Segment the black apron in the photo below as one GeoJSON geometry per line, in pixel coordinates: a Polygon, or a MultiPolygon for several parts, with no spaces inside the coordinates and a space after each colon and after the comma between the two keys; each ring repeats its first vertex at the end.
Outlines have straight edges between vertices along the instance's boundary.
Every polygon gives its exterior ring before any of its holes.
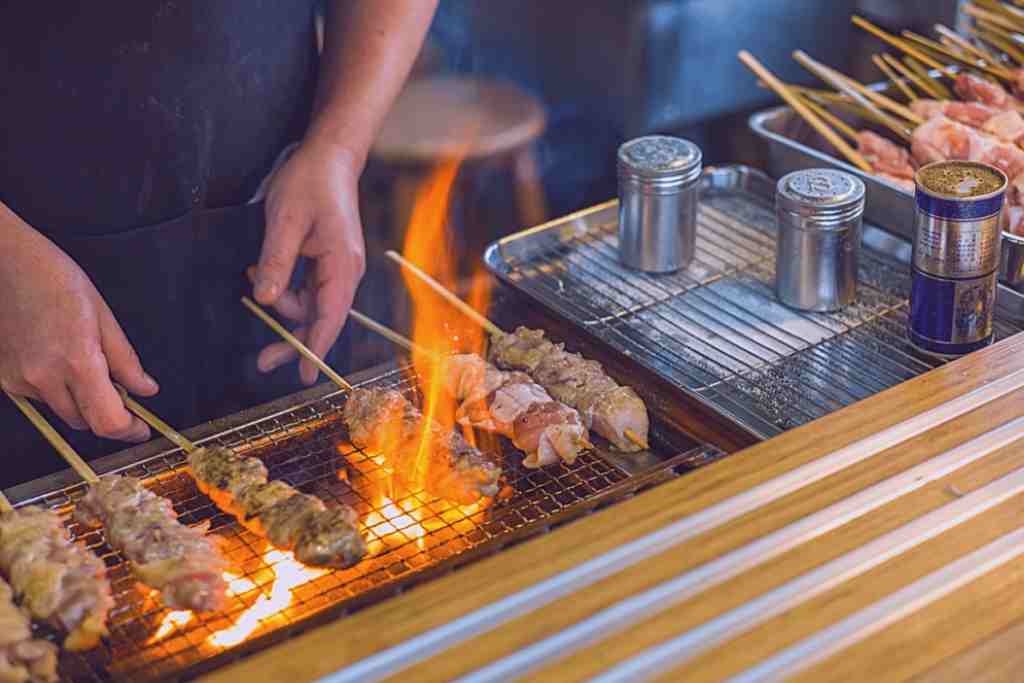
{"type": "MultiPolygon", "coordinates": [[[[317,69],[313,35],[313,3],[260,0],[194,0],[190,2],[118,2],[118,15],[66,7],[64,16],[44,3],[13,3],[0,10],[0,53],[13,72],[0,96],[0,199],[69,254],[91,277],[162,391],[146,403],[172,424],[185,428],[300,389],[294,364],[263,376],[254,365],[259,350],[277,338],[238,301],[251,290],[244,269],[257,261],[264,231],[263,203],[247,204],[283,147],[300,137],[308,120],[317,69]]],[[[22,482],[65,467],[8,401],[0,401],[0,425],[7,439],[0,487],[22,482]]],[[[112,452],[125,446],[67,429],[48,411],[44,412],[87,459],[112,452]]],[[[350,355],[338,347],[328,357],[335,365],[350,355]]]]}

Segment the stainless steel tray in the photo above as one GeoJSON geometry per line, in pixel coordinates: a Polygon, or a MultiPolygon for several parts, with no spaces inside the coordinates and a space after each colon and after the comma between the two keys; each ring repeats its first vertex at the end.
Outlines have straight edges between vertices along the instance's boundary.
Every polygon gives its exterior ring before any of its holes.
{"type": "MultiPolygon", "coordinates": [[[[780,305],[774,295],[775,221],[771,203],[774,183],[767,175],[744,166],[707,169],[701,181],[697,257],[689,268],[669,275],[652,275],[624,268],[617,258],[617,202],[611,201],[493,243],[485,253],[486,266],[507,284],[678,387],[763,438],[814,419],[918,375],[938,365],[938,361],[918,354],[905,339],[910,243],[872,225],[865,226],[857,303],[836,314],[803,313],[780,305]]],[[[1002,312],[997,312],[997,336],[1002,337],[1022,330],[1002,312]]]]}
{"type": "MultiPolygon", "coordinates": [[[[777,178],[791,171],[815,167],[827,167],[836,168],[856,175],[864,181],[867,191],[865,214],[867,220],[908,240],[913,240],[914,216],[914,198],[912,194],[884,180],[864,172],[839,158],[830,145],[787,106],[780,106],[752,115],[749,121],[751,130],[766,141],[769,154],[769,172],[777,178]]],[[[1024,238],[1004,233],[1004,262],[998,302],[1009,315],[1024,320],[1024,238]]]]}

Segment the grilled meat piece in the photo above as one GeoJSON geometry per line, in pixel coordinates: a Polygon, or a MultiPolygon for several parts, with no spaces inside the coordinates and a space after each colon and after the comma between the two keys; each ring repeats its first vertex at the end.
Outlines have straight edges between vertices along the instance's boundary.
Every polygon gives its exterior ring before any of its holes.
{"type": "Polygon", "coordinates": [[[427,436],[432,442],[430,463],[417,463],[424,430],[424,416],[397,391],[380,389],[355,389],[349,395],[344,410],[344,417],[351,439],[356,446],[386,458],[390,469],[401,479],[410,484],[422,482],[427,493],[461,504],[470,504],[483,497],[495,496],[501,472],[500,466],[469,444],[456,432],[446,432],[435,422],[429,423],[427,436]]]}
{"type": "Polygon", "coordinates": [[[20,602],[35,619],[47,623],[65,633],[64,648],[74,651],[86,650],[95,647],[106,633],[107,614],[114,604],[102,561],[88,550],[71,541],[58,514],[50,510],[37,507],[26,507],[0,515],[0,570],[9,579],[20,602]]]}
{"type": "Polygon", "coordinates": [[[634,452],[648,447],[649,419],[646,406],[632,388],[620,386],[606,374],[599,363],[565,351],[562,344],[556,344],[546,339],[543,331],[520,327],[514,333],[495,335],[491,343],[490,360],[499,368],[525,371],[556,400],[579,411],[585,425],[609,441],[620,451],[634,452]]]}
{"type": "Polygon", "coordinates": [[[460,404],[457,414],[460,423],[504,435],[512,440],[515,446],[528,454],[523,464],[531,469],[563,461],[571,464],[583,449],[590,447],[587,437],[587,431],[577,411],[553,400],[546,390],[522,372],[503,372],[475,354],[458,354],[446,359],[449,391],[460,404]]]}
{"type": "Polygon", "coordinates": [[[233,515],[246,527],[269,540],[274,547],[293,552],[300,562],[312,566],[349,567],[359,562],[367,552],[366,543],[359,530],[356,512],[346,505],[329,508],[317,497],[301,493],[283,481],[268,481],[268,470],[258,458],[240,456],[229,449],[213,447],[197,449],[190,456],[190,465],[200,490],[209,495],[220,508],[233,515]]]}
{"type": "Polygon", "coordinates": [[[91,486],[89,492],[76,506],[75,517],[86,526],[104,525],[108,542],[122,553],[141,582],[161,592],[164,604],[170,608],[209,611],[220,609],[223,605],[226,588],[223,573],[227,565],[216,543],[205,535],[206,526],[188,527],[179,522],[170,501],[148,490],[139,480],[132,477],[109,476],[91,486]]]}
{"type": "Polygon", "coordinates": [[[13,603],[13,589],[5,582],[0,579],[0,683],[50,683],[59,680],[57,669],[57,647],[44,640],[33,639],[31,631],[31,622],[27,615],[13,603]]]}

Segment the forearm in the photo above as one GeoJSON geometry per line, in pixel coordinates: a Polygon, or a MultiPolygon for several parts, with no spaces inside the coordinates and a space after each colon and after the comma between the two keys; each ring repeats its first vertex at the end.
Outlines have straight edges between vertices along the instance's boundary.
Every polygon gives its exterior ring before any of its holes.
{"type": "Polygon", "coordinates": [[[349,154],[358,168],[362,166],[383,119],[405,80],[417,55],[437,5],[437,0],[332,0],[328,5],[325,27],[325,37],[318,90],[313,120],[306,138],[330,142],[349,154]]]}

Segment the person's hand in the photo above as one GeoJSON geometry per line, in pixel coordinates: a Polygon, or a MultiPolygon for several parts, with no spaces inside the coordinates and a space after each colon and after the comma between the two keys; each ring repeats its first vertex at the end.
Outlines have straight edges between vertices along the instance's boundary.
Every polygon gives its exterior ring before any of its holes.
{"type": "Polygon", "coordinates": [[[0,289],[4,294],[0,299],[0,386],[9,393],[43,401],[74,430],[90,430],[101,437],[138,443],[149,438],[148,426],[128,412],[112,381],[121,382],[130,392],[149,397],[159,391],[156,382],[145,373],[132,346],[98,291],[77,264],[56,246],[0,204],[0,289]]]}
{"type": "MultiPolygon", "coordinates": [[[[365,251],[357,198],[358,169],[350,156],[333,144],[310,140],[303,143],[271,179],[266,202],[266,235],[258,265],[248,272],[254,284],[254,296],[259,303],[272,306],[282,315],[300,324],[293,333],[322,359],[338,337],[365,269],[365,251]],[[299,255],[310,258],[303,286],[297,291],[287,289],[299,255]]],[[[268,372],[296,358],[298,354],[285,342],[269,345],[259,355],[258,366],[261,371],[268,372]]],[[[305,384],[313,384],[319,371],[309,360],[301,359],[300,375],[305,384]]]]}

